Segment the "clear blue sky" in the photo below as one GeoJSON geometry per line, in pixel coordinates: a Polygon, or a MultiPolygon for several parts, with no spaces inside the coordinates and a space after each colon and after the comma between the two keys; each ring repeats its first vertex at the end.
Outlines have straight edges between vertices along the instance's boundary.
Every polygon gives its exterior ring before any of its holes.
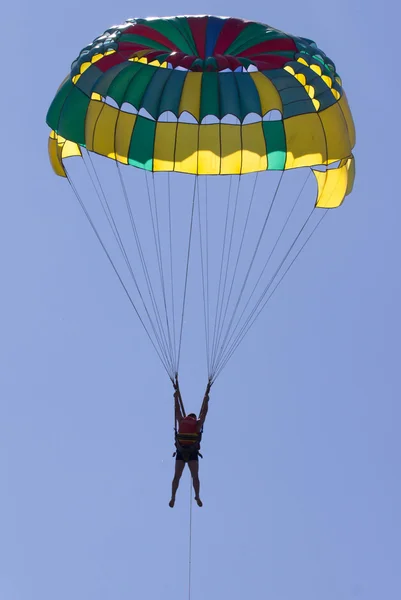
{"type": "MultiPolygon", "coordinates": [[[[0,393],[1,403],[0,434],[0,600],[179,600],[187,598],[189,479],[185,476],[174,512],[168,506],[172,468],[172,389],[74,200],[67,184],[54,176],[48,163],[45,116],[49,103],[78,51],[108,26],[134,16],[211,12],[262,21],[294,34],[312,38],[335,61],[353,110],[357,131],[357,176],[354,194],[323,223],[300,260],[214,387],[200,466],[204,509],[193,508],[193,600],[243,600],[252,596],[274,600],[398,600],[401,596],[400,543],[400,315],[401,305],[398,164],[399,92],[397,32],[399,13],[395,2],[374,3],[357,0],[318,4],[312,1],[279,3],[174,2],[140,7],[128,2],[8,3],[3,9],[2,118],[2,216],[0,221],[1,293],[0,393]]],[[[188,374],[183,380],[190,408],[196,408],[200,387],[188,374]]]]}

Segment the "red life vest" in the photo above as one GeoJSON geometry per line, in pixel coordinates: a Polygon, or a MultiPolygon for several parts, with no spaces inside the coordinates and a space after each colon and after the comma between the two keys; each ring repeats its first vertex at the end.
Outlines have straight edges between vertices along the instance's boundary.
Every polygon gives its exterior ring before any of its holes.
{"type": "Polygon", "coordinates": [[[187,416],[181,420],[177,437],[181,446],[190,446],[199,441],[200,437],[198,430],[198,423],[197,419],[193,417],[187,416]]]}

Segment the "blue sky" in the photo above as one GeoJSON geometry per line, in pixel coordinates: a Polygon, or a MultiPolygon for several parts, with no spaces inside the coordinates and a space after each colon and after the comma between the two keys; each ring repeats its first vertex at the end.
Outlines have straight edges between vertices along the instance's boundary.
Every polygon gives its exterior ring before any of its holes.
{"type": "MultiPolygon", "coordinates": [[[[398,103],[396,5],[343,0],[331,5],[308,2],[228,4],[217,0],[199,5],[180,2],[157,3],[139,10],[129,2],[86,4],[74,0],[64,5],[47,2],[3,7],[5,43],[3,47],[2,141],[1,298],[0,457],[1,495],[0,598],[6,600],[187,599],[189,480],[185,474],[174,511],[167,508],[172,474],[172,388],[65,182],[55,177],[48,164],[45,116],[49,103],[78,51],[108,26],[133,16],[210,12],[262,21],[294,34],[312,38],[335,62],[350,101],[357,129],[357,178],[354,192],[340,209],[329,214],[213,389],[200,469],[204,509],[193,508],[192,599],[243,599],[254,595],[271,600],[397,600],[401,593],[399,550],[401,499],[399,425],[400,256],[397,147],[398,103]]],[[[183,388],[188,407],[196,410],[204,385],[192,360],[202,353],[188,341],[183,362],[183,388]]]]}

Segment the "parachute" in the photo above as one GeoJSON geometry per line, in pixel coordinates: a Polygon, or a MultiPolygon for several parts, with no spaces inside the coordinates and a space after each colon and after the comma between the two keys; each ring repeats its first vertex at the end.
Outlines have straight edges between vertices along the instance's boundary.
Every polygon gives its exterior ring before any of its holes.
{"type": "Polygon", "coordinates": [[[48,110],[50,163],[57,175],[67,178],[92,228],[172,382],[179,370],[184,325],[192,318],[191,336],[201,329],[206,342],[206,363],[209,383],[219,375],[329,209],[337,208],[352,189],[355,173],[354,157],[355,131],[351,112],[335,65],[310,39],[289,35],[264,24],[239,19],[210,16],[181,16],[164,18],[132,19],[109,29],[81,51],[48,110]]]}

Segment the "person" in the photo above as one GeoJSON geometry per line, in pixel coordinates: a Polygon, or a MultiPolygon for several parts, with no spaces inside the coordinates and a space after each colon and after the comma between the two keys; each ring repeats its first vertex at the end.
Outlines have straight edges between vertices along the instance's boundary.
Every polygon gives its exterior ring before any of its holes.
{"type": "Polygon", "coordinates": [[[179,485],[180,479],[187,463],[191,474],[195,496],[195,500],[200,508],[203,506],[200,496],[199,463],[199,457],[200,443],[202,431],[208,410],[208,406],[210,385],[208,385],[203,401],[201,410],[198,419],[195,413],[191,413],[186,416],[185,415],[178,383],[174,394],[175,408],[175,418],[178,425],[178,432],[176,435],[176,446],[177,450],[175,454],[176,457],[174,478],[172,482],[172,495],[168,506],[174,507],[176,495],[179,485]]]}

